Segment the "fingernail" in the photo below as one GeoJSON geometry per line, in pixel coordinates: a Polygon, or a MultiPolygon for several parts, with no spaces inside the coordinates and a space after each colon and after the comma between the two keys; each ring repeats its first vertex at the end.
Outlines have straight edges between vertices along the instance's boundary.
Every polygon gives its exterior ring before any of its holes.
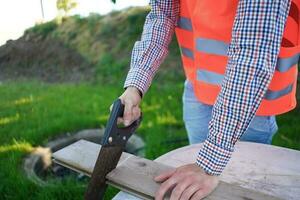
{"type": "Polygon", "coordinates": [[[129,125],[129,121],[127,120],[125,120],[124,123],[125,126],[129,125]]]}

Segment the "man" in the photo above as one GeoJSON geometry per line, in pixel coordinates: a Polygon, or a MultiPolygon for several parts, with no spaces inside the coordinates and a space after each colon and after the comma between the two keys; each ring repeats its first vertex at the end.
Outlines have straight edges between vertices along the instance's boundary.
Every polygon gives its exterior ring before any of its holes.
{"type": "Polygon", "coordinates": [[[240,139],[248,141],[270,144],[273,136],[277,130],[275,115],[286,112],[294,108],[296,103],[295,97],[297,68],[299,49],[299,2],[286,0],[227,0],[221,1],[201,0],[160,0],[151,0],[150,4],[152,8],[146,19],[141,40],[136,42],[132,54],[131,67],[124,86],[127,90],[119,97],[125,105],[124,115],[122,121],[127,126],[140,115],[140,103],[142,97],[146,92],[157,69],[166,56],[174,30],[176,34],[182,55],[182,61],[187,79],[185,83],[183,99],[184,120],[188,135],[191,144],[203,142],[203,147],[199,152],[196,162],[159,175],[155,180],[162,183],[156,194],[156,199],[161,200],[168,190],[172,189],[171,200],[180,199],[190,199],[195,200],[202,199],[213,191],[218,184],[218,176],[222,173],[234,150],[234,144],[240,139]]]}

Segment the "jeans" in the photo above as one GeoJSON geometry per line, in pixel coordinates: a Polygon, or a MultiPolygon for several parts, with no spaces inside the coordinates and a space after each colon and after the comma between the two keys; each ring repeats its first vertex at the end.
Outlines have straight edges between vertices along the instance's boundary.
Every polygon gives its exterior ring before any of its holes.
{"type": "MultiPolygon", "coordinates": [[[[209,121],[211,120],[212,108],[213,106],[201,103],[194,95],[193,86],[190,81],[186,80],[184,84],[183,103],[183,119],[187,131],[190,144],[193,144],[203,142],[207,137],[209,131],[208,128],[209,121]]],[[[278,128],[276,121],[275,116],[255,116],[251,122],[250,125],[246,131],[241,137],[240,140],[267,144],[271,144],[273,136],[277,132],[278,128]]]]}

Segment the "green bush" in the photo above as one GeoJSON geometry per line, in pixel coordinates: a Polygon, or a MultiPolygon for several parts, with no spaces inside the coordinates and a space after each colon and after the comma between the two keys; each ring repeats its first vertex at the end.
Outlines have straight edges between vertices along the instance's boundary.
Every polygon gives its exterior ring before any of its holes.
{"type": "Polygon", "coordinates": [[[55,30],[57,27],[58,26],[55,20],[54,20],[52,21],[51,21],[41,24],[35,26],[26,30],[25,33],[26,34],[30,33],[34,33],[42,36],[45,37],[55,30]]]}

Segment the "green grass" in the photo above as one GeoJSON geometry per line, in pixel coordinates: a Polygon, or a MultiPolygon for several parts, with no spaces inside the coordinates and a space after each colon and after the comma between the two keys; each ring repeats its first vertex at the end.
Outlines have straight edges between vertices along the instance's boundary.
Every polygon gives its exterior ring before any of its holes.
{"type": "Polygon", "coordinates": [[[40,26],[35,26],[31,28],[30,28],[25,31],[26,33],[31,32],[42,36],[45,37],[57,28],[57,23],[54,21],[49,21],[51,22],[47,22],[39,25],[40,26]]]}
{"type": "MultiPolygon", "coordinates": [[[[47,84],[39,82],[29,81],[25,82],[7,83],[0,85],[0,92],[1,96],[0,107],[0,199],[45,199],[82,199],[85,187],[84,183],[79,183],[72,179],[61,181],[53,180],[54,185],[44,187],[38,186],[28,180],[22,170],[22,163],[24,156],[36,147],[45,143],[50,139],[60,134],[67,132],[74,132],[83,129],[101,127],[105,125],[109,113],[108,108],[112,101],[122,92],[122,88],[111,85],[100,85],[88,83],[74,84],[47,84]]],[[[144,119],[138,133],[146,142],[146,158],[153,159],[173,149],[187,144],[187,140],[185,131],[182,120],[181,101],[182,85],[180,80],[178,83],[161,86],[155,83],[144,99],[142,107],[144,115],[144,119]],[[173,142],[179,139],[179,142],[173,142]]],[[[299,109],[278,117],[280,129],[274,140],[275,145],[288,147],[296,149],[300,149],[300,140],[299,109]]],[[[107,199],[110,199],[118,190],[109,188],[107,199]]]]}
{"type": "MultiPolygon", "coordinates": [[[[45,143],[50,139],[60,134],[67,132],[74,132],[83,129],[101,127],[105,125],[109,112],[108,108],[111,103],[122,91],[121,87],[94,85],[88,83],[76,84],[47,84],[39,82],[19,82],[15,83],[5,83],[0,86],[1,101],[0,102],[0,199],[24,199],[24,195],[28,199],[82,199],[82,195],[84,191],[83,185],[71,179],[63,182],[52,180],[55,182],[54,186],[48,187],[41,187],[34,184],[27,179],[22,170],[22,163],[24,156],[36,147],[45,143]]],[[[178,138],[186,138],[181,118],[180,91],[183,87],[179,84],[168,87],[160,87],[154,86],[148,95],[146,95],[143,105],[144,109],[144,120],[139,130],[139,134],[147,141],[146,151],[147,157],[152,159],[170,150],[178,147],[187,144],[187,140],[176,144],[160,145],[164,142],[178,138]]],[[[115,189],[110,195],[116,193],[115,189]]]]}

